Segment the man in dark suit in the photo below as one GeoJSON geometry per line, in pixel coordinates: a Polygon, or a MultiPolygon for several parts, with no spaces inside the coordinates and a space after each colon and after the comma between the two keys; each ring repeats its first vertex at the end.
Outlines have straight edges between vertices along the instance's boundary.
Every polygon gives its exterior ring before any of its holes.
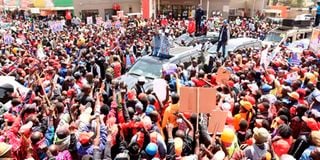
{"type": "Polygon", "coordinates": [[[202,16],[203,18],[204,12],[200,4],[197,9],[195,14],[196,26],[196,34],[198,34],[200,32],[201,28],[200,29],[201,26],[202,16]]]}
{"type": "Polygon", "coordinates": [[[101,78],[101,73],[100,66],[97,64],[96,63],[94,58],[92,58],[92,60],[91,58],[89,62],[91,63],[87,63],[87,64],[86,68],[88,72],[90,72],[94,75],[95,79],[97,76],[97,78],[101,78]]]}
{"type": "Polygon", "coordinates": [[[219,53],[219,52],[222,46],[223,58],[227,57],[226,56],[226,50],[225,50],[227,43],[230,38],[230,32],[228,27],[228,23],[226,19],[223,23],[223,25],[220,29],[219,34],[218,44],[216,52],[219,53]]]}

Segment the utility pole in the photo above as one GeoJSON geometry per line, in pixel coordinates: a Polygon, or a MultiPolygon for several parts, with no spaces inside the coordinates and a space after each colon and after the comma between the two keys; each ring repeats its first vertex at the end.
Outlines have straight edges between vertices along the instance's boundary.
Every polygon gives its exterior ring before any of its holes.
{"type": "Polygon", "coordinates": [[[210,6],[209,7],[210,3],[210,0],[207,0],[207,7],[206,11],[207,9],[207,13],[206,16],[208,20],[209,18],[210,6]]]}
{"type": "Polygon", "coordinates": [[[253,1],[252,15],[251,17],[253,17],[255,14],[255,8],[256,0],[253,1]]]}
{"type": "Polygon", "coordinates": [[[3,9],[5,17],[6,15],[6,11],[5,4],[5,0],[2,0],[3,4],[3,9]]]}

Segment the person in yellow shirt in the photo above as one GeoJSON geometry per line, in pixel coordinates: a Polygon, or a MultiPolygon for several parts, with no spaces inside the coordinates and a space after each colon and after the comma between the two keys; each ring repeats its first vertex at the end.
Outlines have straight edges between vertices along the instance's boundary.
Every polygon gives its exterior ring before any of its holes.
{"type": "Polygon", "coordinates": [[[180,98],[178,94],[174,93],[171,96],[171,103],[165,110],[163,115],[162,124],[162,128],[164,129],[167,125],[168,124],[173,124],[175,129],[177,127],[178,127],[177,121],[175,120],[177,120],[177,116],[176,116],[179,110],[179,100],[180,98]]]}
{"type": "Polygon", "coordinates": [[[234,116],[234,127],[237,132],[240,128],[239,125],[241,120],[243,119],[248,120],[246,121],[250,123],[252,116],[253,116],[252,105],[250,102],[242,100],[241,102],[240,100],[240,107],[241,105],[239,113],[234,116]]]}

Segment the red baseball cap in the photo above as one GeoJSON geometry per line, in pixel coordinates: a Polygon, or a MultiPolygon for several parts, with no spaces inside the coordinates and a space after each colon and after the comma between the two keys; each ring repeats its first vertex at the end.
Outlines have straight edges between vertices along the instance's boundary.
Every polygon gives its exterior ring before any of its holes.
{"type": "Polygon", "coordinates": [[[87,144],[91,141],[90,140],[94,134],[93,132],[81,132],[79,136],[79,142],[82,144],[87,144]]]}

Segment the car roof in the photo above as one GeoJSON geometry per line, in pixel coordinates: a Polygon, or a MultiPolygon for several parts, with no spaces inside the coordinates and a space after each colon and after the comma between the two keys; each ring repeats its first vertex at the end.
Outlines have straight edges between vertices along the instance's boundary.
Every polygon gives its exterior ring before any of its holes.
{"type": "Polygon", "coordinates": [[[231,39],[228,41],[228,45],[239,45],[237,46],[244,44],[250,43],[251,42],[255,42],[259,41],[259,40],[251,38],[233,38],[235,39],[231,39]]]}
{"type": "Polygon", "coordinates": [[[195,52],[199,52],[196,48],[192,47],[173,47],[175,48],[170,48],[170,49],[169,53],[171,57],[169,58],[163,58],[155,56],[148,55],[146,56],[141,57],[141,60],[144,60],[156,63],[173,63],[181,58],[182,58],[189,55],[194,55],[195,52]]]}

